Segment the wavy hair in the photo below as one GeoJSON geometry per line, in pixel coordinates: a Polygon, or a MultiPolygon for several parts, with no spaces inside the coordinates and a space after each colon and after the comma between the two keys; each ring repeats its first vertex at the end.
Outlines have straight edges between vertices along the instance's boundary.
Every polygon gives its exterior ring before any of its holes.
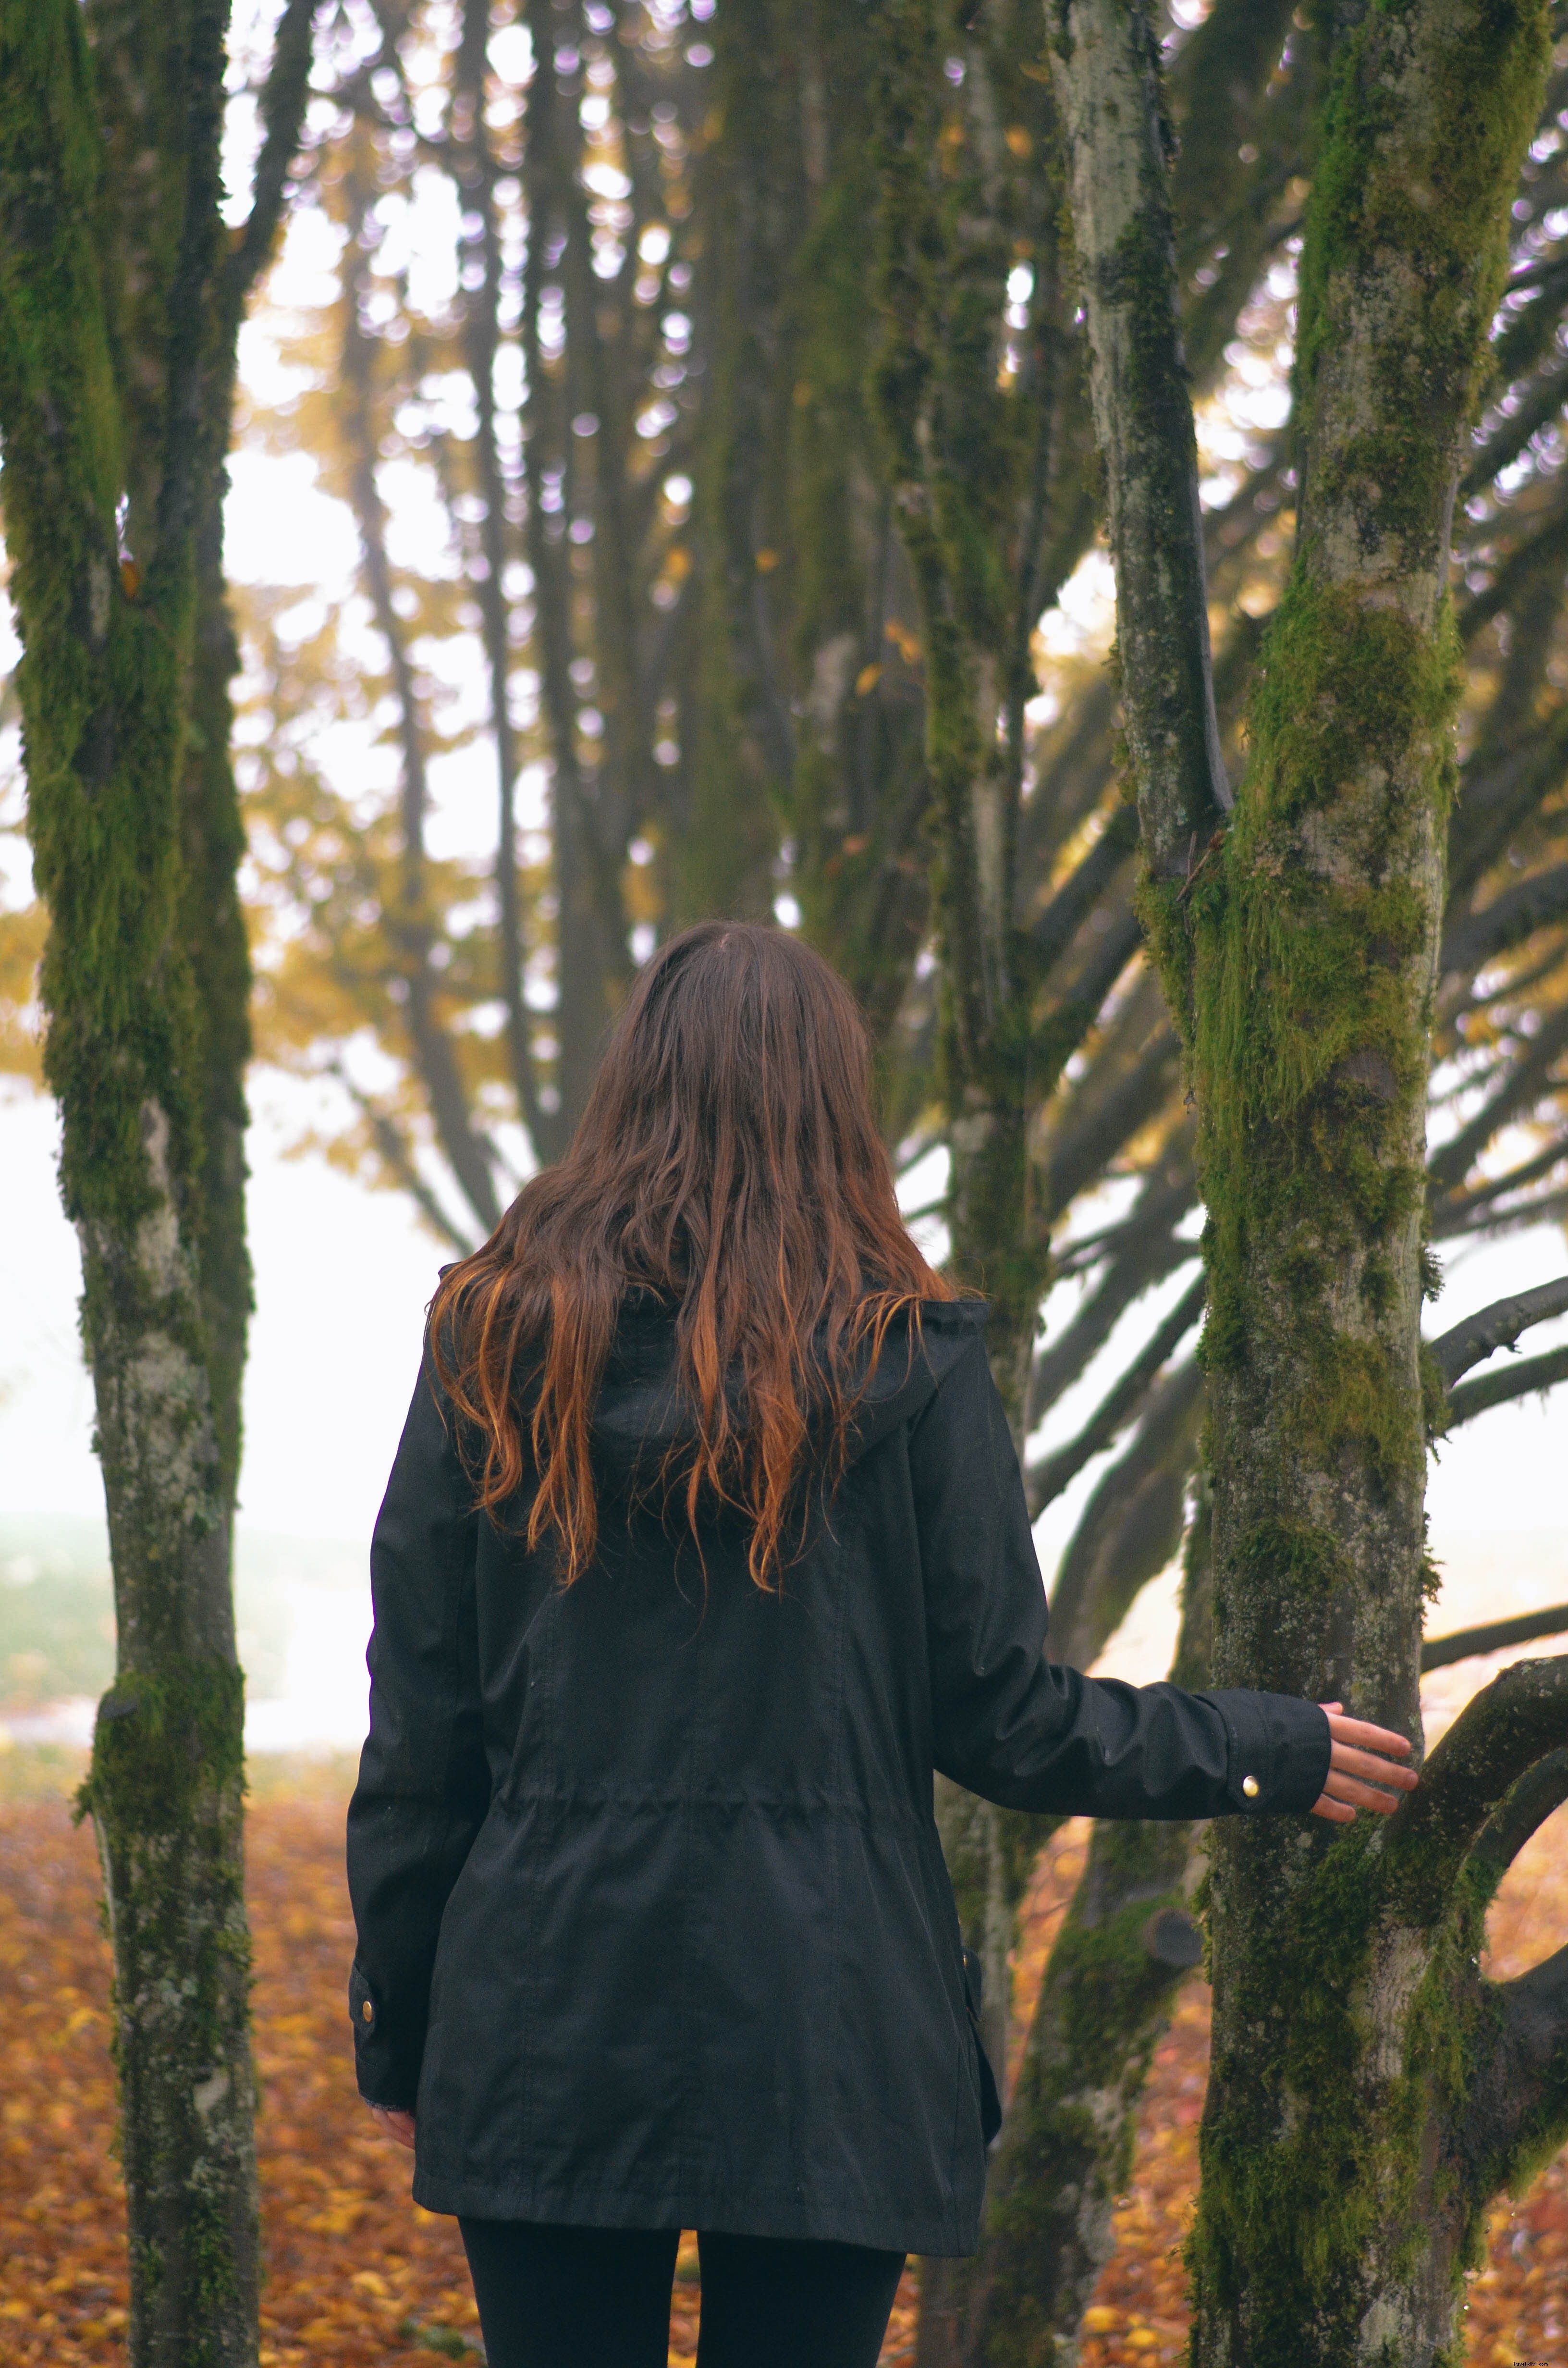
{"type": "Polygon", "coordinates": [[[750,1525],[749,1572],[759,1588],[777,1586],[799,1483],[810,1463],[842,1469],[856,1397],[895,1315],[957,1294],[926,1260],[903,1224],[873,1109],[868,1033],[851,994],[826,963],[798,938],[759,924],[710,922],[677,935],[643,968],[614,1028],[566,1157],[527,1183],[484,1247],[446,1272],[431,1306],[431,1348],[441,1383],[474,1442],[477,1504],[494,1512],[535,1480],[526,1534],[530,1549],[552,1535],[565,1584],[578,1579],[596,1552],[598,1515],[590,1445],[592,1419],[625,1295],[641,1287],[675,1312],[676,1379],[693,1432],[677,1476],[692,1531],[705,1503],[736,1510],[750,1525]]]}

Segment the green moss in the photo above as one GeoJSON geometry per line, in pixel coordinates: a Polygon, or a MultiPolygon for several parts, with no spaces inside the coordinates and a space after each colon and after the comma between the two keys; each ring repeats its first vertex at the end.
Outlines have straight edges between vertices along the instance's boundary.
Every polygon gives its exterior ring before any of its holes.
{"type": "MultiPolygon", "coordinates": [[[[101,1718],[83,1803],[96,1821],[108,1893],[131,2259],[133,2356],[227,2363],[254,2353],[256,2226],[241,1840],[243,1693],[224,1593],[247,1277],[238,1221],[246,960],[233,878],[239,840],[232,798],[180,798],[187,755],[199,518],[216,529],[226,412],[202,407],[222,227],[218,208],[225,7],[201,0],[146,26],[119,7],[45,0],[0,11],[0,394],[7,544],[25,655],[18,672],[36,880],[51,914],[40,989],[49,1018],[44,1069],[62,1108],[62,1196],[84,1239],[83,1324],[94,1372],[114,1558],[122,1677],[101,1718]],[[230,1133],[226,1197],[207,1194],[205,1126],[215,1115],[230,1133]],[[213,1439],[208,1326],[233,1319],[215,1363],[231,1421],[213,1439]],[[140,567],[120,566],[118,513],[123,493],[140,567]],[[208,955],[199,1018],[193,955],[208,955]]],[[[227,640],[202,717],[217,746],[227,732],[227,640]]]]}
{"type": "MultiPolygon", "coordinates": [[[[1363,1987],[1371,1976],[1381,1900],[1369,1829],[1363,1824],[1345,1831],[1317,1854],[1315,1881],[1283,1911],[1270,1934],[1267,1960],[1230,1970],[1241,2015],[1253,2021],[1270,2066],[1267,2081],[1231,2080],[1211,2090],[1201,2138],[1203,2206],[1187,2248],[1187,2262],[1199,2314],[1222,2320],[1244,2305],[1250,2351],[1259,2359],[1350,2357],[1372,2283],[1399,2273],[1389,2243],[1419,2244],[1415,2215],[1426,2092],[1420,2067],[1409,2062],[1373,2095],[1348,2078],[1364,2044],[1363,1987]]],[[[1215,1834],[1220,1890],[1240,1875],[1231,1834],[1215,1834]]]]}
{"type": "Polygon", "coordinates": [[[1154,1959],[1145,1942],[1152,1918],[1181,1907],[1188,1831],[1183,1826],[1099,1823],[1095,1828],[1087,1867],[1049,1961],[990,2185],[981,2266],[960,2273],[960,2308],[970,2314],[967,2353],[994,2368],[1050,2368],[1068,2352],[1108,2241],[1109,2211],[1131,2169],[1137,2107],[1151,2056],[1185,1971],[1154,1959]]]}
{"type": "Polygon", "coordinates": [[[1410,16],[1413,0],[1381,0],[1337,48],[1307,220],[1301,275],[1296,369],[1300,416],[1311,419],[1320,372],[1343,340],[1347,289],[1364,279],[1370,288],[1391,255],[1425,291],[1417,327],[1381,341],[1359,407],[1364,426],[1313,459],[1320,501],[1358,485],[1372,487],[1384,529],[1410,539],[1414,556],[1433,552],[1444,528],[1454,464],[1448,421],[1471,419],[1492,363],[1485,338],[1506,270],[1506,197],[1535,126],[1549,43],[1548,11],[1536,0],[1493,0],[1459,18],[1419,120],[1420,149],[1394,86],[1368,62],[1369,49],[1385,38],[1387,21],[1410,16]]]}
{"type": "Polygon", "coordinates": [[[104,1866],[115,1954],[116,2061],[122,2101],[122,2149],[144,2267],[133,2307],[143,2330],[171,2319],[184,2331],[179,2357],[190,2368],[215,2368],[231,2359],[237,2305],[242,2328],[254,2303],[256,2235],[251,2188],[233,2178],[233,2154],[248,2157],[251,2105],[248,2047],[249,1958],[239,1836],[243,1796],[244,1681],[233,1665],[210,1661],[123,1672],[100,1706],[90,1771],[77,1796],[77,1816],[92,1815],[104,1866]]]}
{"type": "Polygon", "coordinates": [[[1334,1532],[1303,1521],[1273,1518],[1258,1522],[1240,1542],[1237,1557],[1243,1583],[1255,1587],[1273,1584],[1292,1594],[1324,1599],[1345,1581],[1348,1568],[1344,1547],[1334,1532]]]}

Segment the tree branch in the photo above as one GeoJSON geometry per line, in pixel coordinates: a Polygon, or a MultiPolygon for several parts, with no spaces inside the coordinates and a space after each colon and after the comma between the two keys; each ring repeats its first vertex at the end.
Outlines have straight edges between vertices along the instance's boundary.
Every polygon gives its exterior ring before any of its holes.
{"type": "Polygon", "coordinates": [[[1551,1089],[1549,1072],[1568,1043],[1568,1006],[1544,1019],[1523,1056],[1505,1073],[1502,1082],[1479,1111],[1449,1142],[1440,1146],[1428,1161],[1428,1179],[1442,1191],[1457,1187],[1496,1133],[1509,1120],[1523,1113],[1551,1089]]]}
{"type": "Polygon", "coordinates": [[[1426,1345],[1449,1388],[1464,1374],[1503,1347],[1511,1347],[1524,1330],[1568,1311],[1568,1275],[1527,1292],[1497,1300],[1426,1345]]]}
{"type": "MultiPolygon", "coordinates": [[[[1520,1779],[1478,1836],[1472,1855],[1500,1875],[1509,1866],[1540,1827],[1568,1798],[1568,1748],[1567,1745],[1543,1758],[1520,1779]]],[[[1558,1613],[1568,1625],[1568,1614],[1558,1613]]]]}
{"type": "Polygon", "coordinates": [[[1037,1354],[1031,1378],[1028,1428],[1032,1430],[1105,1344],[1122,1314],[1154,1283],[1162,1280],[1194,1255],[1196,1245],[1174,1231],[1192,1206],[1195,1191],[1189,1134],[1183,1128],[1154,1161],[1098,1281],[1064,1329],[1037,1354]]]}
{"type": "Polygon", "coordinates": [[[1561,1605],[1543,1611],[1484,1624],[1424,1641],[1419,1666],[1422,1673],[1543,1637],[1568,1633],[1568,1605],[1561,1605]]]}
{"type": "Polygon", "coordinates": [[[1530,877],[1495,898],[1487,907],[1451,925],[1443,939],[1438,970],[1445,975],[1471,976],[1497,956],[1513,949],[1549,923],[1568,917],[1568,865],[1559,865],[1530,877]]]}
{"type": "Polygon", "coordinates": [[[1155,40],[1142,0],[1052,0],[1054,79],[1064,116],[1074,228],[1087,316],[1096,433],[1107,467],[1111,549],[1116,570],[1122,710],[1146,859],[1157,879],[1179,880],[1196,846],[1205,846],[1233,803],[1222,761],[1213,696],[1195,438],[1178,318],[1176,263],[1155,40]]]}
{"type": "Polygon", "coordinates": [[[1460,1866],[1482,1830],[1527,1770],[1568,1742],[1568,1656],[1520,1661],[1505,1669],[1472,1700],[1429,1756],[1419,1789],[1407,1796],[1383,1830],[1390,1890],[1412,1922],[1427,1925],[1444,1912],[1460,1866]]]}
{"type": "Polygon", "coordinates": [[[308,93],[316,0],[287,0],[275,33],[273,54],[258,107],[266,131],[253,176],[251,207],[242,231],[222,270],[220,302],[226,330],[225,349],[231,342],[256,279],[269,256],[282,211],[290,171],[296,156],[308,93]]]}
{"type": "Polygon", "coordinates": [[[1092,908],[1108,889],[1138,843],[1138,822],[1135,809],[1120,804],[1113,812],[1095,845],[1032,922],[1028,930],[1031,950],[1043,978],[1065,951],[1092,908]]]}
{"type": "Polygon", "coordinates": [[[219,464],[227,428],[205,416],[204,382],[211,300],[219,278],[222,58],[228,7],[216,0],[191,7],[183,67],[185,183],[178,252],[166,296],[168,332],[165,359],[161,476],[157,498],[155,543],[148,571],[147,597],[179,633],[194,590],[192,539],[205,472],[219,464]]]}
{"type": "Polygon", "coordinates": [[[1202,1313],[1208,1280],[1201,1271],[1153,1336],[1143,1351],[1127,1369],[1074,1440],[1029,1467],[1027,1476],[1031,1503],[1036,1515],[1065,1489],[1089,1461],[1110,1446],[1133,1416],[1151,1385],[1202,1313]]]}
{"type": "Polygon", "coordinates": [[[378,1155],[439,1236],[452,1247],[460,1258],[470,1257],[476,1244],[456,1227],[415,1165],[408,1145],[394,1121],[353,1080],[340,1063],[333,1062],[328,1069],[355,1104],[370,1131],[378,1155]]]}
{"type": "Polygon", "coordinates": [[[1498,1201],[1549,1176],[1568,1156],[1568,1141],[1559,1140],[1548,1144],[1533,1156],[1502,1176],[1492,1178],[1468,1193],[1446,1195],[1434,1211],[1433,1237],[1439,1240],[1486,1225],[1488,1211],[1498,1201]]]}
{"type": "Polygon", "coordinates": [[[1087,1668],[1103,1648],[1143,1586],[1167,1564],[1181,1541],[1186,1486],[1193,1466],[1203,1399],[1203,1376],[1194,1358],[1175,1366],[1155,1387],[1129,1446],[1096,1484],[1051,1586],[1051,1656],[1074,1667],[1087,1668]]]}
{"type": "Polygon", "coordinates": [[[1179,1076],[1179,1048],[1173,1029],[1163,1025],[1126,1075],[1110,1087],[1051,1150],[1047,1170],[1046,1222],[1053,1221],[1097,1177],[1120,1147],[1153,1118],[1176,1087],[1179,1076]]]}
{"type": "Polygon", "coordinates": [[[1449,1395],[1446,1430],[1449,1432],[1494,1407],[1551,1388],[1568,1377],[1568,1348],[1561,1348],[1461,1385],[1449,1395]]]}
{"type": "Polygon", "coordinates": [[[479,417],[475,450],[483,515],[479,527],[484,567],[474,590],[481,614],[497,775],[496,874],[500,985],[506,1013],[508,1062],[521,1115],[539,1159],[550,1156],[550,1130],[540,1095],[523,977],[527,962],[517,850],[516,795],[518,758],[509,704],[510,647],[506,588],[506,484],[498,440],[494,378],[503,284],[503,256],[494,195],[495,173],[483,116],[490,17],[488,0],[466,0],[453,88],[454,138],[466,199],[477,217],[481,286],[465,293],[462,308],[462,342],[479,417]]]}

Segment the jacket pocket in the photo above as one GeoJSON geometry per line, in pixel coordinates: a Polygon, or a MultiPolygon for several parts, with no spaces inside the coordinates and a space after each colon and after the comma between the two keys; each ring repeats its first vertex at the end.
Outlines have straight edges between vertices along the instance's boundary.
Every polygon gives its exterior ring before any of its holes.
{"type": "Polygon", "coordinates": [[[965,1998],[971,2032],[976,2054],[983,2135],[988,2147],[1002,2128],[1003,2110],[995,2077],[982,2039],[980,2018],[983,1989],[983,1965],[977,1954],[966,1948],[962,1952],[965,1998]]]}

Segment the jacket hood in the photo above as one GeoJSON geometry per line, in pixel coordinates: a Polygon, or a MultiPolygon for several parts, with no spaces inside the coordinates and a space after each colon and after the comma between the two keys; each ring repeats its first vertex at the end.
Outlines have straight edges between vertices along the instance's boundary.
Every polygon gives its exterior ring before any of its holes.
{"type": "MultiPolygon", "coordinates": [[[[593,1422],[593,1453],[598,1475],[610,1488],[637,1490],[654,1484],[668,1457],[697,1438],[693,1408],[676,1384],[675,1316],[667,1304],[650,1292],[632,1292],[623,1304],[593,1422]]],[[[846,1463],[856,1462],[900,1425],[915,1418],[984,1325],[988,1309],[982,1299],[921,1302],[918,1334],[904,1314],[890,1323],[880,1354],[855,1403],[846,1446],[846,1463]]]]}

